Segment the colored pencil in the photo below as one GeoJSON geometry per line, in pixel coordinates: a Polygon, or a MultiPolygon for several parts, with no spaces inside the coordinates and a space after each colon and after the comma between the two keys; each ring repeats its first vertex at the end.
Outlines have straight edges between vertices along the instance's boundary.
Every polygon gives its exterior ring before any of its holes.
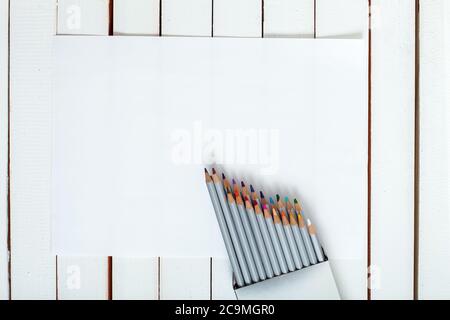
{"type": "Polygon", "coordinates": [[[231,237],[228,230],[218,196],[214,186],[213,181],[206,168],[205,169],[205,179],[208,190],[218,222],[219,226],[224,242],[230,261],[237,285],[241,288],[244,284],[244,280],[242,274],[232,242],[231,237]]]}

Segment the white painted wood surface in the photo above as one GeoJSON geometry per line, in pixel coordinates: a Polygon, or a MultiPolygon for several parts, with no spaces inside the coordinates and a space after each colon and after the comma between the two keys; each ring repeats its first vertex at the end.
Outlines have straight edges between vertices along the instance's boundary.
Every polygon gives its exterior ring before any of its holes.
{"type": "Polygon", "coordinates": [[[11,80],[10,84],[11,94],[10,114],[11,122],[10,132],[11,156],[11,178],[11,259],[12,267],[11,274],[11,299],[56,299],[56,270],[55,257],[50,252],[50,209],[49,204],[50,158],[51,80],[50,76],[51,56],[51,38],[55,33],[56,9],[54,0],[43,0],[41,1],[11,1],[10,15],[11,31],[11,60],[10,64],[11,80]]]}
{"type": "MultiPolygon", "coordinates": [[[[79,299],[107,299],[109,291],[108,282],[108,262],[107,257],[66,257],[58,256],[58,279],[57,283],[58,289],[57,293],[60,300],[68,299],[72,300],[79,299]],[[72,284],[77,281],[81,284],[78,287],[72,284]],[[80,276],[79,280],[75,279],[80,276]]],[[[108,35],[109,11],[109,2],[106,0],[59,0],[57,8],[58,23],[57,26],[57,34],[108,35]]]]}
{"type": "MultiPolygon", "coordinates": [[[[159,265],[157,257],[151,258],[134,258],[114,257],[113,264],[112,292],[114,300],[134,299],[145,300],[155,300],[160,298],[159,289],[159,265]]],[[[113,27],[114,35],[148,35],[155,36],[159,35],[160,21],[159,22],[160,4],[159,0],[114,0],[114,14],[113,27]]]]}
{"type": "Polygon", "coordinates": [[[241,37],[260,37],[262,33],[262,4],[261,0],[248,0],[244,1],[238,0],[214,0],[214,23],[213,21],[214,36],[241,37]]]}
{"type": "Polygon", "coordinates": [[[109,16],[109,0],[58,0],[57,19],[57,26],[58,34],[99,35],[108,34],[109,16]]]}
{"type": "Polygon", "coordinates": [[[114,0],[114,18],[113,23],[114,35],[159,35],[159,20],[160,0],[114,0]]]}
{"type": "Polygon", "coordinates": [[[314,0],[264,0],[264,37],[289,37],[312,38],[314,35],[314,0]]]}
{"type": "Polygon", "coordinates": [[[103,300],[108,298],[108,268],[107,259],[100,257],[89,257],[85,258],[81,257],[66,257],[62,258],[58,257],[57,271],[58,279],[58,299],[63,300],[75,300],[79,299],[98,300],[103,300]]]}
{"type": "Polygon", "coordinates": [[[159,298],[158,285],[158,275],[159,271],[158,260],[157,258],[123,258],[115,257],[113,260],[113,277],[112,281],[113,287],[113,300],[127,300],[131,299],[138,300],[156,300],[159,298]]]}
{"type": "Polygon", "coordinates": [[[371,283],[372,299],[413,299],[414,259],[414,161],[415,59],[415,1],[393,0],[372,0],[372,180],[371,245],[371,283]]]}
{"type": "MultiPolygon", "coordinates": [[[[49,90],[50,40],[58,25],[58,33],[79,34],[108,34],[108,0],[60,0],[56,11],[56,0],[12,0],[11,5],[11,176],[12,298],[56,299],[74,299],[81,298],[106,299],[108,292],[108,267],[106,258],[58,258],[58,272],[55,257],[50,252],[49,180],[50,94],[49,90]],[[77,275],[81,274],[79,290],[72,288],[77,275]]],[[[372,210],[371,221],[372,299],[411,299],[413,285],[413,174],[414,130],[414,1],[392,0],[372,0],[372,210]]],[[[446,244],[450,243],[449,182],[449,108],[450,42],[449,37],[450,5],[444,0],[421,0],[420,121],[420,211],[419,260],[419,298],[450,298],[450,281],[447,270],[450,266],[450,253],[446,244]]],[[[311,37],[314,33],[314,0],[290,1],[264,0],[264,26],[261,0],[214,0],[214,11],[212,0],[162,0],[162,31],[164,35],[207,36],[225,36],[260,37],[263,31],[265,36],[311,37]]],[[[190,259],[161,259],[160,269],[157,259],[118,258],[113,257],[112,291],[114,299],[143,299],[216,298],[233,299],[228,261],[212,258],[190,259]]],[[[316,37],[366,36],[368,4],[366,0],[316,0],[316,37]]],[[[159,34],[159,0],[114,0],[114,34],[159,34]]],[[[0,298],[7,298],[8,287],[4,282],[7,277],[5,230],[0,229],[0,298]]],[[[6,190],[5,151],[2,147],[0,155],[0,223],[6,220],[4,212],[6,190]]],[[[360,276],[351,298],[366,299],[366,268],[355,270],[360,276]]],[[[4,56],[0,55],[0,90],[5,87],[4,56]]],[[[0,8],[0,34],[4,42],[4,14],[6,0],[0,8]]],[[[0,112],[4,115],[4,96],[0,95],[0,112]]],[[[4,132],[5,118],[0,119],[0,136],[4,132]]]]}
{"type": "Polygon", "coordinates": [[[9,5],[8,1],[1,1],[0,4],[0,300],[4,300],[9,298],[8,264],[9,257],[8,250],[8,203],[7,199],[8,173],[8,94],[9,89],[8,78],[9,71],[8,64],[8,53],[9,49],[8,38],[9,12],[9,5]]]}
{"type": "MultiPolygon", "coordinates": [[[[318,0],[316,3],[316,36],[319,38],[333,38],[354,37],[359,38],[364,37],[367,42],[368,12],[367,1],[351,0],[318,0]]],[[[333,263],[334,270],[339,270],[342,282],[346,284],[346,292],[343,298],[348,299],[367,299],[367,265],[365,262],[367,259],[367,231],[359,235],[360,239],[360,245],[359,254],[355,253],[354,260],[363,262],[353,263],[353,270],[344,270],[342,265],[337,261],[333,263]]],[[[360,222],[366,224],[367,212],[360,212],[365,217],[360,222]]]]}
{"type": "Polygon", "coordinates": [[[449,182],[450,166],[450,24],[450,2],[445,0],[422,0],[420,10],[420,101],[420,196],[419,247],[419,286],[418,291],[420,299],[450,299],[450,294],[450,236],[450,186],[449,182]]]}

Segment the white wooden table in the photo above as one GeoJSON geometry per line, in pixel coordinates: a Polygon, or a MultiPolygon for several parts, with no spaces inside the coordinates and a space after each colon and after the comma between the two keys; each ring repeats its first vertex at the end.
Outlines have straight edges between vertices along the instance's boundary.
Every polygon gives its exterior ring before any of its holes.
{"type": "Polygon", "coordinates": [[[56,34],[227,36],[244,37],[338,37],[361,36],[366,39],[369,76],[367,154],[368,163],[367,200],[367,271],[355,285],[354,299],[411,299],[450,298],[450,190],[449,186],[450,158],[450,0],[116,0],[112,3],[107,0],[0,0],[0,299],[233,299],[228,262],[211,257],[195,259],[92,257],[77,258],[55,257],[50,251],[49,173],[50,167],[50,89],[51,37],[56,34]]]}

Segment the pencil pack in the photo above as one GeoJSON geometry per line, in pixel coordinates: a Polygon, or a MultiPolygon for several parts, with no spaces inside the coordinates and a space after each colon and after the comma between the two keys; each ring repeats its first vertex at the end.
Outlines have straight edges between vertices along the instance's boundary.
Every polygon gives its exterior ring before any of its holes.
{"type": "Polygon", "coordinates": [[[339,299],[339,293],[337,289],[328,259],[320,243],[315,226],[310,219],[305,219],[303,211],[299,201],[295,198],[292,202],[288,197],[282,198],[278,194],[273,198],[267,198],[261,190],[258,194],[250,184],[250,190],[242,180],[240,184],[233,179],[229,181],[223,172],[220,176],[213,167],[211,176],[205,167],[205,180],[207,187],[233,272],[233,286],[237,299],[339,299]]]}

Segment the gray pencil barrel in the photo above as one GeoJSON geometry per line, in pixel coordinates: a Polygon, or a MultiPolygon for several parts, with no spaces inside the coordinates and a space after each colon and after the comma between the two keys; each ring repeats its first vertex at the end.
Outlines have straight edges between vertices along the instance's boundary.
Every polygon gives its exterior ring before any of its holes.
{"type": "Polygon", "coordinates": [[[275,251],[282,273],[287,273],[288,271],[286,260],[281,247],[280,241],[277,234],[272,218],[265,218],[266,223],[268,228],[275,251]]]}
{"type": "Polygon", "coordinates": [[[288,224],[284,225],[283,225],[288,243],[291,251],[295,266],[297,269],[301,269],[303,267],[299,253],[291,228],[292,227],[288,224]]]}
{"type": "Polygon", "coordinates": [[[281,271],[271,238],[266,224],[264,216],[261,214],[257,214],[256,217],[263,239],[266,250],[267,248],[267,252],[273,271],[273,273],[277,276],[281,274],[281,271]]]}
{"type": "Polygon", "coordinates": [[[225,219],[232,241],[239,263],[245,283],[248,284],[252,284],[251,279],[249,271],[239,239],[236,230],[226,198],[224,189],[223,188],[222,183],[218,183],[214,182],[214,184],[224,215],[225,219]]]}
{"type": "Polygon", "coordinates": [[[281,223],[275,223],[275,227],[279,238],[282,250],[286,259],[287,264],[289,271],[293,271],[296,269],[295,268],[291,252],[290,251],[285,233],[285,232],[281,223]]]}
{"type": "Polygon", "coordinates": [[[324,257],[321,245],[320,244],[316,235],[314,234],[310,234],[312,242],[316,255],[319,262],[323,262],[324,261],[324,257]]]}
{"type": "Polygon", "coordinates": [[[260,280],[266,280],[266,273],[264,268],[259,250],[257,244],[249,219],[248,214],[246,210],[242,204],[237,205],[238,209],[244,228],[250,247],[256,266],[259,276],[260,280]]]}
{"type": "Polygon", "coordinates": [[[268,278],[272,278],[274,274],[268,255],[261,232],[256,219],[256,215],[253,209],[246,209],[247,213],[256,243],[258,247],[259,253],[265,274],[268,278]]]}
{"type": "Polygon", "coordinates": [[[305,244],[309,259],[312,265],[317,263],[317,259],[315,254],[311,240],[308,232],[306,226],[300,228],[300,231],[305,244]]]}
{"type": "Polygon", "coordinates": [[[241,243],[245,258],[247,262],[247,265],[249,269],[251,277],[254,282],[259,282],[259,277],[249,244],[239,213],[235,201],[232,202],[228,202],[235,225],[240,242],[241,243]]]}
{"type": "Polygon", "coordinates": [[[237,285],[240,287],[244,286],[244,281],[242,273],[240,269],[239,264],[237,258],[225,220],[223,214],[216,191],[214,187],[212,182],[208,182],[207,186],[214,209],[225,245],[235,277],[237,285]]]}
{"type": "Polygon", "coordinates": [[[308,256],[302,237],[300,233],[300,229],[299,229],[298,225],[291,225],[291,228],[293,232],[294,238],[297,244],[297,248],[298,248],[303,266],[309,266],[310,262],[308,256]]]}

